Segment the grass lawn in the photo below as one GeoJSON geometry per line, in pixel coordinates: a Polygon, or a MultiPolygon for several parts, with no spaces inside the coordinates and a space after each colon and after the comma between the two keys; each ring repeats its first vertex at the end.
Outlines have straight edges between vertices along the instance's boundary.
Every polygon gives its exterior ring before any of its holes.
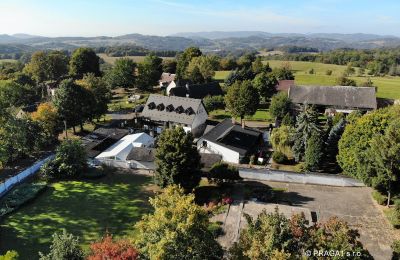
{"type": "MultiPolygon", "coordinates": [[[[98,53],[97,55],[105,61],[105,62],[113,65],[117,59],[122,58],[127,58],[131,59],[136,62],[141,62],[144,60],[145,56],[133,56],[117,57],[113,57],[106,55],[108,54],[102,53],[98,53]]],[[[176,58],[173,57],[161,57],[162,59],[166,59],[171,60],[176,58]]]]}
{"type": "MultiPolygon", "coordinates": [[[[317,63],[309,62],[293,61],[289,61],[290,64],[295,73],[295,78],[296,84],[303,85],[322,85],[330,86],[335,85],[336,78],[342,74],[346,67],[340,65],[317,63]],[[329,76],[325,74],[327,70],[332,70],[333,74],[329,76]],[[308,72],[312,67],[316,74],[308,74],[308,72]]],[[[378,88],[377,96],[381,98],[400,99],[400,77],[384,76],[386,77],[370,77],[373,82],[378,88]]],[[[272,68],[280,66],[288,61],[283,61],[269,60],[264,62],[268,62],[272,68]]],[[[361,83],[367,81],[367,76],[355,76],[350,78],[354,79],[357,83],[361,83]]],[[[357,68],[356,71],[357,74],[357,68]]]]}
{"type": "Polygon", "coordinates": [[[18,61],[17,60],[11,59],[0,59],[0,64],[9,62],[13,63],[18,61]]]}
{"type": "Polygon", "coordinates": [[[141,219],[142,215],[150,211],[148,200],[153,194],[155,187],[152,183],[152,177],[123,173],[114,173],[97,180],[73,181],[62,181],[50,185],[46,191],[33,201],[7,217],[1,222],[0,239],[0,248],[2,253],[8,250],[15,250],[19,252],[21,259],[36,259],[38,251],[47,252],[52,234],[64,228],[69,232],[79,236],[83,247],[87,249],[89,243],[100,238],[107,231],[118,237],[131,237],[134,233],[133,224],[141,219]]]}
{"type": "MultiPolygon", "coordinates": [[[[342,74],[346,67],[339,65],[318,63],[297,61],[289,61],[289,63],[294,71],[296,84],[301,85],[312,85],[329,86],[336,85],[336,79],[342,74]],[[332,70],[332,75],[326,75],[326,70],[332,70]],[[310,74],[308,73],[310,69],[314,69],[315,74],[310,74]]],[[[369,77],[378,88],[377,97],[393,99],[400,99],[400,77],[384,76],[386,77],[369,77]]],[[[216,71],[214,78],[217,80],[224,80],[231,71],[216,71]]],[[[288,61],[268,60],[263,63],[269,63],[272,68],[276,67],[280,67],[283,63],[287,63],[288,61]]],[[[350,78],[355,80],[358,84],[366,81],[368,76],[354,76],[350,78]]]]}
{"type": "MultiPolygon", "coordinates": [[[[268,109],[259,108],[253,116],[247,116],[246,115],[245,120],[252,121],[256,121],[272,123],[275,121],[269,112],[268,109]]],[[[222,120],[227,118],[231,118],[231,114],[223,109],[219,109],[210,112],[210,117],[217,120],[222,120]]],[[[236,118],[236,122],[240,122],[240,118],[236,118]]]]}

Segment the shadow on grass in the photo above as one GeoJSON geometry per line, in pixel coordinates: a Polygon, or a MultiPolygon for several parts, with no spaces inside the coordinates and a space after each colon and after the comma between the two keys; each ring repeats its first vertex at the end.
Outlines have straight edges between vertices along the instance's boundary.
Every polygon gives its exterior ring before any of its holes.
{"type": "Polygon", "coordinates": [[[91,242],[100,238],[106,231],[118,236],[131,236],[134,232],[134,223],[141,219],[142,215],[151,211],[148,198],[154,195],[150,186],[151,177],[129,174],[111,174],[101,179],[81,181],[64,181],[55,183],[38,198],[33,202],[23,207],[2,221],[0,233],[0,248],[2,253],[8,250],[15,250],[19,252],[22,259],[35,259],[38,251],[47,252],[53,233],[64,228],[69,232],[80,237],[81,243],[86,246],[91,242]]]}

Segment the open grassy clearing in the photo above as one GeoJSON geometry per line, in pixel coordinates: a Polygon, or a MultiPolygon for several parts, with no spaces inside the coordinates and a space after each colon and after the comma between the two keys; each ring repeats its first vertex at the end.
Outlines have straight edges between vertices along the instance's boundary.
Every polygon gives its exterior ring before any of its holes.
{"type": "Polygon", "coordinates": [[[37,251],[47,251],[53,233],[64,228],[69,232],[80,236],[83,247],[87,249],[89,243],[101,237],[107,231],[118,237],[134,237],[134,223],[141,219],[142,215],[150,211],[150,206],[148,202],[149,197],[153,195],[156,188],[152,183],[150,177],[128,173],[110,173],[106,177],[96,180],[74,181],[62,181],[49,185],[46,191],[33,201],[7,217],[1,222],[0,239],[0,248],[1,252],[13,249],[19,252],[21,259],[38,259],[37,251]]]}
{"type": "MultiPolygon", "coordinates": [[[[244,119],[248,121],[257,121],[262,122],[273,123],[274,121],[273,117],[271,115],[268,110],[269,109],[259,108],[253,116],[246,116],[244,119]]],[[[211,118],[214,119],[221,121],[224,119],[232,117],[229,111],[225,111],[224,109],[217,109],[219,110],[214,110],[209,113],[211,118]]],[[[236,118],[236,121],[240,122],[240,118],[236,118]]]]}
{"type": "MultiPolygon", "coordinates": [[[[336,80],[345,70],[346,66],[307,62],[293,61],[289,61],[289,63],[294,71],[296,84],[301,85],[312,85],[329,86],[336,85],[336,80]],[[332,75],[326,75],[326,70],[332,70],[332,75]],[[314,69],[315,74],[309,74],[309,69],[314,69]]],[[[377,96],[381,98],[400,99],[400,77],[384,76],[386,77],[370,77],[373,82],[378,88],[377,96]]],[[[230,71],[217,71],[214,78],[218,80],[222,81],[229,75],[230,71]]],[[[279,67],[288,61],[286,61],[269,60],[271,61],[264,61],[264,64],[268,62],[272,68],[279,67]]],[[[361,77],[357,76],[349,77],[359,83],[365,82],[367,79],[367,75],[361,77]]]]}
{"type": "Polygon", "coordinates": [[[0,64],[10,62],[17,62],[17,60],[11,59],[0,59],[0,64]]]}
{"type": "MultiPolygon", "coordinates": [[[[136,62],[142,62],[144,60],[145,56],[133,56],[117,57],[113,57],[106,55],[108,54],[102,53],[98,53],[97,55],[105,61],[105,62],[110,64],[114,64],[117,59],[122,58],[127,58],[131,59],[136,62]]],[[[173,57],[160,57],[163,59],[176,59],[173,57]]]]}

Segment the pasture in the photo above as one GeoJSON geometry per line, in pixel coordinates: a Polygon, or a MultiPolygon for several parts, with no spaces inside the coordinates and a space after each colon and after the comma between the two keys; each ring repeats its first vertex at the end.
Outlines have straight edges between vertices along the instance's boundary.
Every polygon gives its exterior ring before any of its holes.
{"type": "MultiPolygon", "coordinates": [[[[286,61],[268,60],[263,63],[269,63],[272,68],[279,67],[283,64],[288,62],[291,66],[295,76],[295,83],[299,85],[310,85],[331,86],[336,85],[336,80],[345,70],[346,66],[308,62],[292,61],[286,61]],[[326,70],[332,70],[332,75],[326,75],[326,70]],[[309,74],[310,69],[314,69],[314,74],[309,74]]],[[[381,77],[373,77],[369,77],[378,88],[377,97],[393,99],[400,99],[400,77],[393,77],[389,76],[381,77]]],[[[214,78],[217,80],[222,81],[227,77],[230,72],[228,71],[216,71],[214,78]]],[[[352,76],[351,79],[354,79],[359,84],[367,80],[368,76],[364,75],[365,76],[352,76]]],[[[356,75],[358,71],[356,67],[356,75]]]]}
{"type": "MultiPolygon", "coordinates": [[[[123,58],[127,58],[131,59],[137,63],[141,62],[144,60],[145,56],[133,56],[117,57],[113,57],[106,55],[108,54],[102,53],[98,53],[97,55],[105,61],[105,62],[110,64],[113,65],[117,59],[123,58]]],[[[163,59],[176,59],[173,57],[160,57],[163,59]]]]}
{"type": "Polygon", "coordinates": [[[114,172],[100,179],[80,181],[62,181],[50,184],[46,191],[33,201],[21,208],[4,219],[1,224],[0,239],[0,251],[15,250],[19,252],[21,259],[38,259],[38,251],[47,252],[51,239],[51,235],[56,231],[60,231],[63,227],[69,232],[79,236],[84,249],[88,248],[89,243],[99,239],[108,231],[117,237],[132,237],[134,233],[134,223],[141,219],[142,215],[150,211],[150,206],[148,202],[149,197],[153,196],[155,188],[151,181],[151,177],[130,173],[114,172]]]}

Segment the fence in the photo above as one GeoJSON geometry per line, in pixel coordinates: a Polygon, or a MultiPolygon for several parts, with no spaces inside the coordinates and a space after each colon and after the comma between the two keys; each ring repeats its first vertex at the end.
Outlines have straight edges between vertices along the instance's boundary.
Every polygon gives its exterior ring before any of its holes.
{"type": "Polygon", "coordinates": [[[259,180],[266,181],[286,182],[293,183],[311,184],[320,185],[334,186],[349,187],[361,187],[365,185],[363,183],[348,177],[323,174],[304,173],[295,173],[291,172],[274,170],[264,169],[239,169],[239,173],[242,178],[259,180]]]}
{"type": "Polygon", "coordinates": [[[37,172],[44,163],[54,158],[54,155],[51,155],[46,158],[42,160],[35,163],[35,164],[16,175],[8,179],[4,182],[0,184],[0,198],[3,196],[11,189],[17,184],[18,184],[30,176],[37,172]]]}

